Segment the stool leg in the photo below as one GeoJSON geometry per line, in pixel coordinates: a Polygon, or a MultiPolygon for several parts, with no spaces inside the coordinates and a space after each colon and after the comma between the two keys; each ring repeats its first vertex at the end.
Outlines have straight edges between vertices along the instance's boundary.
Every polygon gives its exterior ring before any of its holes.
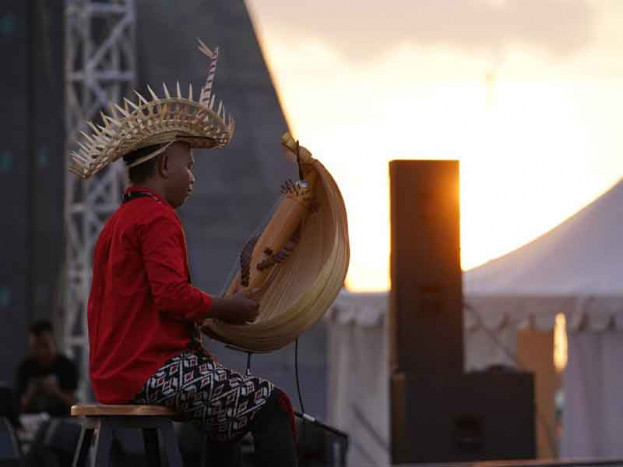
{"type": "Polygon", "coordinates": [[[162,466],[162,460],[160,455],[160,451],[158,437],[158,433],[157,428],[142,428],[145,448],[146,454],[147,465],[152,466],[162,466]]]}
{"type": "Polygon", "coordinates": [[[90,447],[94,429],[88,426],[86,422],[82,427],[77,449],[75,453],[74,458],[72,463],[72,467],[83,467],[85,463],[90,447]]]}
{"type": "Polygon", "coordinates": [[[110,421],[105,418],[99,419],[99,428],[95,445],[95,458],[94,467],[111,467],[112,465],[111,457],[112,453],[111,451],[113,439],[113,427],[110,421]]]}
{"type": "Polygon", "coordinates": [[[208,452],[207,454],[208,439],[207,435],[205,431],[201,430],[201,455],[200,459],[201,467],[207,467],[207,458],[208,452]]]}
{"type": "Polygon", "coordinates": [[[169,421],[167,421],[162,424],[161,428],[163,437],[163,442],[166,454],[168,465],[168,467],[182,467],[183,464],[175,433],[173,428],[173,424],[169,421]]]}

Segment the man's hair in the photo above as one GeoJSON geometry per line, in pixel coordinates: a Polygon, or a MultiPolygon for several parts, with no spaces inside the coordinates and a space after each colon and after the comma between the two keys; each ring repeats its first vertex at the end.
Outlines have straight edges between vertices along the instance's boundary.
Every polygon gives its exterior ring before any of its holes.
{"type": "MultiPolygon", "coordinates": [[[[139,184],[145,182],[153,174],[155,170],[157,157],[153,157],[135,166],[128,169],[128,177],[133,184],[139,184]]],[[[153,145],[141,148],[127,154],[123,157],[124,161],[129,164],[138,159],[156,151],[163,146],[159,144],[157,145],[153,145]]]]}
{"type": "Polygon", "coordinates": [[[37,337],[41,336],[43,333],[48,332],[53,333],[53,328],[51,322],[47,320],[40,320],[36,321],[30,325],[29,330],[31,334],[37,337]]]}

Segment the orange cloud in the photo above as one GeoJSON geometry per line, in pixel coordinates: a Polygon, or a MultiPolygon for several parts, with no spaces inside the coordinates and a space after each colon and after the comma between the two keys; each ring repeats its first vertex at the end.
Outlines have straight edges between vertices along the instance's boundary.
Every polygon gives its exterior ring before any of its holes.
{"type": "Polygon", "coordinates": [[[538,48],[555,56],[563,56],[571,54],[589,42],[592,36],[595,15],[588,0],[411,0],[392,0],[381,3],[355,0],[323,0],[286,2],[275,0],[263,0],[256,5],[262,21],[269,29],[276,28],[282,30],[288,34],[312,36],[328,42],[348,58],[360,60],[373,56],[386,48],[405,43],[416,45],[441,45],[455,48],[498,52],[511,45],[520,44],[538,48]]]}

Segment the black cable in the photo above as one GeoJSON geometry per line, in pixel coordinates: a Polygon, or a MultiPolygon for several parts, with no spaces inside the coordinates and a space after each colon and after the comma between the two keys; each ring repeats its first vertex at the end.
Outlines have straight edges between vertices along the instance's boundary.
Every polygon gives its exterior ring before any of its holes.
{"type": "Polygon", "coordinates": [[[295,342],[295,375],[297,391],[301,414],[302,423],[298,442],[299,448],[299,456],[300,454],[301,446],[305,446],[306,430],[307,420],[305,416],[304,404],[303,403],[302,394],[300,388],[300,384],[298,368],[298,336],[295,342]]]}
{"type": "Polygon", "coordinates": [[[310,422],[320,427],[321,428],[334,434],[345,440],[348,440],[348,434],[345,432],[322,422],[314,417],[294,410],[294,415],[300,418],[305,422],[310,422]]]}
{"type": "MultiPolygon", "coordinates": [[[[298,337],[295,341],[295,375],[298,398],[301,411],[300,412],[294,411],[294,414],[302,420],[301,424],[300,433],[298,440],[298,450],[299,460],[301,460],[301,456],[305,457],[306,444],[306,428],[308,422],[315,426],[331,433],[337,436],[341,439],[341,444],[344,456],[347,448],[349,438],[347,433],[324,423],[314,417],[307,414],[305,412],[300,385],[298,366],[298,337]]],[[[343,457],[339,465],[345,465],[345,458],[343,457]]]]}
{"type": "Polygon", "coordinates": [[[296,384],[299,402],[301,411],[303,414],[305,413],[300,386],[298,367],[298,337],[295,341],[295,374],[296,384]]]}
{"type": "Polygon", "coordinates": [[[298,139],[296,142],[296,159],[298,171],[299,179],[301,181],[305,180],[304,179],[302,167],[300,159],[300,147],[298,139]]]}

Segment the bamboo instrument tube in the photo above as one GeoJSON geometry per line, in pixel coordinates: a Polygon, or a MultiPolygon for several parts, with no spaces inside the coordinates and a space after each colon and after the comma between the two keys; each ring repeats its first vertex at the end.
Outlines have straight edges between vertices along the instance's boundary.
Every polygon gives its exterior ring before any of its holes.
{"type": "Polygon", "coordinates": [[[201,329],[206,335],[221,341],[254,351],[269,351],[284,347],[320,318],[334,300],[343,284],[348,267],[349,257],[348,228],[345,207],[338,187],[331,175],[321,163],[313,158],[308,150],[298,144],[288,133],[282,137],[282,143],[296,159],[299,169],[300,183],[286,182],[283,197],[265,228],[256,241],[245,246],[240,258],[241,270],[230,284],[227,295],[240,291],[241,287],[252,287],[259,290],[253,293],[253,298],[260,304],[260,313],[254,322],[244,325],[234,325],[215,320],[206,320],[201,329]]]}
{"type": "Polygon", "coordinates": [[[285,196],[255,245],[252,256],[249,283],[248,288],[262,288],[269,272],[278,265],[266,266],[273,262],[272,257],[283,249],[287,242],[291,240],[295,233],[310,211],[310,204],[313,200],[314,184],[316,178],[314,173],[310,172],[306,177],[310,180],[305,180],[307,187],[289,191],[285,196]]]}
{"type": "MultiPolygon", "coordinates": [[[[260,305],[260,314],[254,322],[244,325],[232,325],[216,320],[207,320],[202,327],[202,331],[212,338],[253,351],[267,351],[279,349],[292,342],[306,329],[319,319],[334,300],[342,286],[347,271],[349,258],[348,226],[344,204],[338,187],[328,171],[303,148],[295,145],[301,175],[308,185],[308,192],[303,199],[304,209],[296,204],[297,200],[288,199],[288,194],[302,194],[301,189],[290,183],[288,190],[263,233],[250,251],[247,246],[241,261],[245,266],[229,286],[229,293],[240,289],[241,282],[250,283],[252,273],[257,275],[257,264],[266,260],[260,255],[273,238],[282,243],[284,251],[291,252],[285,261],[274,265],[264,277],[258,276],[254,284],[262,284],[258,292],[252,295],[260,305]],[[293,229],[296,239],[288,231],[293,229]],[[280,234],[278,225],[284,226],[280,234]]],[[[284,259],[282,254],[276,259],[284,259]]]]}

